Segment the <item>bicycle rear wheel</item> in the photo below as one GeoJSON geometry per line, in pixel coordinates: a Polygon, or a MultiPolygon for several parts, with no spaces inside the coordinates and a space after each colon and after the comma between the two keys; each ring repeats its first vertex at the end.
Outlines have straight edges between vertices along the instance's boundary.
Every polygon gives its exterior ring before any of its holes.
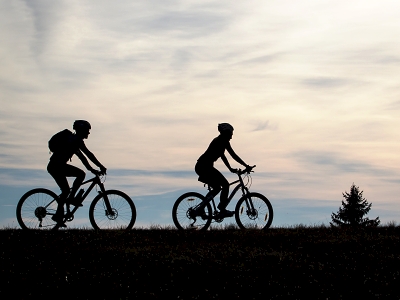
{"type": "Polygon", "coordinates": [[[264,195],[257,193],[249,193],[238,200],[235,210],[235,215],[236,221],[239,227],[243,229],[265,229],[270,227],[272,223],[273,217],[273,211],[272,206],[268,199],[264,195]]]}
{"type": "Polygon", "coordinates": [[[58,205],[56,200],[58,196],[53,192],[49,190],[43,188],[33,189],[34,190],[29,191],[22,196],[17,205],[16,214],[18,222],[22,229],[52,229],[56,226],[56,222],[55,222],[50,218],[55,214],[58,205]]]}
{"type": "Polygon", "coordinates": [[[204,196],[198,193],[194,192],[190,192],[182,195],[177,199],[173,207],[172,211],[172,215],[173,221],[176,227],[181,230],[207,230],[211,223],[212,210],[209,202],[205,207],[203,216],[194,216],[194,207],[195,207],[205,200],[204,196]]]}
{"type": "Polygon", "coordinates": [[[104,193],[97,195],[91,204],[89,210],[89,217],[92,227],[98,230],[105,229],[114,229],[127,230],[133,227],[136,220],[136,208],[131,198],[123,192],[116,190],[109,190],[104,193]],[[111,212],[107,210],[105,194],[106,195],[112,209],[111,212]]]}

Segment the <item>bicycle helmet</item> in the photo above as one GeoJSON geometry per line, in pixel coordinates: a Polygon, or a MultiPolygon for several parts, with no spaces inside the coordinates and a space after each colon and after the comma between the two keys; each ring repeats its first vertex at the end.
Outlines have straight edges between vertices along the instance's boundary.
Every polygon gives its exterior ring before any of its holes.
{"type": "Polygon", "coordinates": [[[73,125],[73,129],[75,130],[86,129],[91,129],[91,126],[89,122],[85,120],[76,120],[73,125]]]}
{"type": "Polygon", "coordinates": [[[222,123],[218,124],[218,130],[219,132],[228,131],[233,132],[234,128],[228,123],[222,123]]]}

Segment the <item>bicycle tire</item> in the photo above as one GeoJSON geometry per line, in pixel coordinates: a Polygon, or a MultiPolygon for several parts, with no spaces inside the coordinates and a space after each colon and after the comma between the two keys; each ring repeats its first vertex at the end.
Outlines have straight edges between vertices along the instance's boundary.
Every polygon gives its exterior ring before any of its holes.
{"type": "Polygon", "coordinates": [[[126,230],[132,229],[135,223],[136,219],[136,209],[134,204],[132,200],[129,196],[122,192],[117,190],[108,190],[96,196],[92,202],[89,209],[89,216],[90,222],[94,229],[99,230],[109,229],[126,230]],[[105,193],[106,194],[114,213],[113,215],[108,214],[105,204],[104,197],[105,193]]]}
{"type": "Polygon", "coordinates": [[[205,200],[204,196],[198,193],[194,192],[189,192],[180,196],[175,202],[172,211],[172,215],[173,221],[176,227],[180,230],[207,230],[211,223],[212,219],[211,220],[212,212],[211,206],[208,202],[205,208],[205,215],[208,216],[205,220],[200,216],[194,218],[190,216],[190,210],[205,200]]]}
{"type": "Polygon", "coordinates": [[[51,218],[55,213],[58,205],[55,199],[58,197],[55,193],[47,189],[42,188],[38,188],[29,191],[22,196],[17,205],[16,212],[17,220],[21,228],[26,230],[35,229],[40,230],[47,229],[51,229],[55,228],[56,224],[51,218]]]}
{"type": "Polygon", "coordinates": [[[241,197],[237,203],[235,210],[235,218],[238,225],[241,229],[265,229],[270,227],[272,223],[273,219],[273,210],[272,206],[270,202],[264,195],[257,193],[249,193],[241,197]],[[253,203],[254,211],[251,211],[251,209],[247,208],[246,199],[251,199],[252,203],[253,203]]]}

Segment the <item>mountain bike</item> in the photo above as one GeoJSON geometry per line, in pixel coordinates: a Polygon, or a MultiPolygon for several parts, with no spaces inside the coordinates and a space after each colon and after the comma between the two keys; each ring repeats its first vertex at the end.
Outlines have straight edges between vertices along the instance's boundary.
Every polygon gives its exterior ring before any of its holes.
{"type": "MultiPolygon", "coordinates": [[[[257,229],[265,229],[271,226],[273,218],[273,209],[269,200],[262,194],[248,191],[251,185],[251,178],[250,174],[255,166],[243,170],[239,169],[236,173],[238,176],[238,180],[231,182],[230,185],[237,184],[229,195],[228,199],[229,203],[235,195],[240,189],[242,193],[241,197],[238,201],[235,208],[235,218],[239,228],[244,229],[252,228],[257,229]]],[[[176,200],[172,210],[172,216],[175,226],[179,229],[207,230],[212,222],[221,223],[224,219],[219,217],[219,212],[216,207],[214,199],[211,193],[212,190],[210,186],[199,178],[208,188],[208,194],[204,196],[196,192],[189,192],[182,195],[176,200]],[[208,198],[203,211],[200,208],[208,198]]]]}
{"type": "MultiPolygon", "coordinates": [[[[104,184],[105,176],[96,173],[94,177],[82,183],[81,186],[91,183],[85,193],[82,188],[77,194],[79,202],[71,211],[71,204],[66,203],[67,212],[64,216],[64,223],[73,221],[75,212],[76,212],[90,192],[96,187],[98,194],[92,201],[89,210],[89,220],[94,229],[100,230],[103,229],[132,229],[136,220],[136,209],[134,204],[130,197],[121,191],[115,190],[105,190],[104,184]]],[[[19,225],[24,229],[58,229],[60,224],[52,220],[52,216],[54,216],[58,206],[57,202],[58,196],[50,190],[43,188],[36,188],[25,193],[18,202],[16,213],[19,225]]]]}

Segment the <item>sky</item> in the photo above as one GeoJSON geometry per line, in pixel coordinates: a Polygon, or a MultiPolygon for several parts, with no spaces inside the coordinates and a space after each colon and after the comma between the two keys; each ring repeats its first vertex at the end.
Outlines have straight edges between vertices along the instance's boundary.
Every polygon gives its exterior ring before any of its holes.
{"type": "MultiPolygon", "coordinates": [[[[368,218],[380,217],[381,223],[400,222],[400,147],[398,130],[400,123],[400,25],[399,20],[400,2],[393,0],[308,0],[250,1],[200,0],[117,1],[93,0],[0,0],[0,205],[0,227],[17,227],[15,209],[20,196],[33,187],[46,187],[58,193],[59,189],[45,169],[50,158],[47,142],[53,134],[65,128],[72,129],[73,120],[84,119],[91,123],[92,130],[86,145],[108,169],[106,188],[122,190],[134,200],[138,215],[135,227],[172,225],[171,209],[175,200],[183,193],[189,191],[206,192],[194,171],[195,162],[218,132],[217,123],[229,122],[235,129],[231,144],[236,153],[248,164],[257,165],[253,174],[251,190],[264,194],[274,206],[274,226],[329,224],[332,212],[337,212],[343,199],[342,192],[349,191],[353,182],[372,206],[368,218]]],[[[72,226],[90,226],[87,213],[88,199],[72,226]]],[[[219,160],[215,165],[230,180],[236,179],[219,160]]],[[[78,158],[74,157],[71,163],[84,169],[78,158]]],[[[227,155],[233,167],[239,166],[227,155]]]]}

